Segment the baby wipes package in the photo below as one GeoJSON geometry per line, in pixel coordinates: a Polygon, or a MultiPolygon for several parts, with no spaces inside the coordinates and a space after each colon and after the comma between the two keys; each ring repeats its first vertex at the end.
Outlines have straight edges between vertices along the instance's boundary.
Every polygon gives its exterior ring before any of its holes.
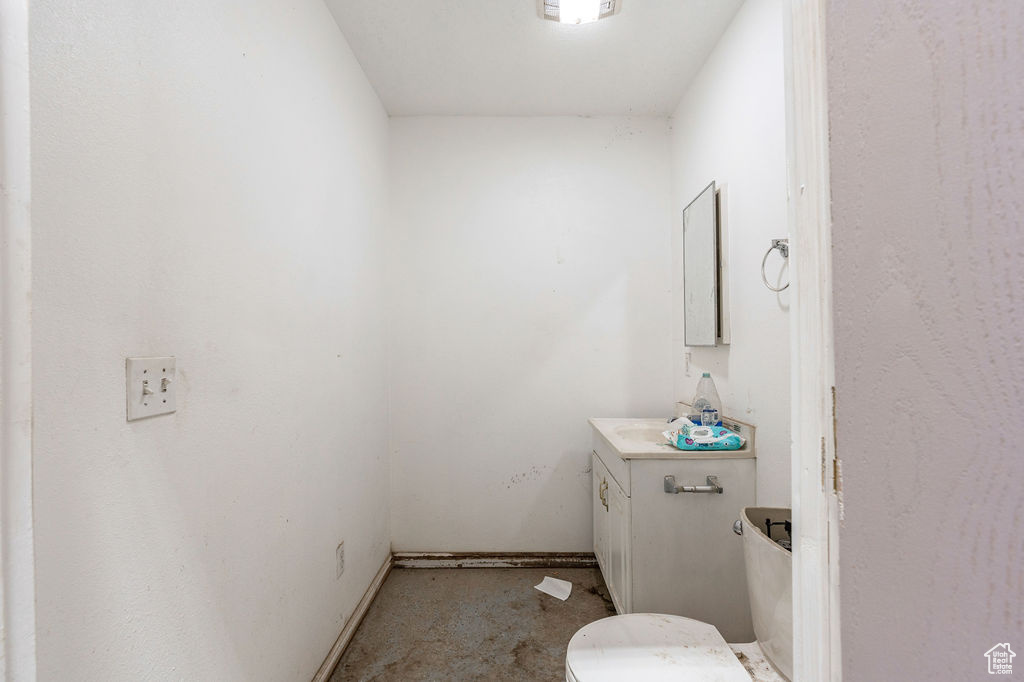
{"type": "Polygon", "coordinates": [[[671,429],[662,433],[669,443],[681,450],[736,450],[741,448],[746,440],[736,433],[722,426],[704,426],[696,425],[684,417],[671,422],[671,429]]]}

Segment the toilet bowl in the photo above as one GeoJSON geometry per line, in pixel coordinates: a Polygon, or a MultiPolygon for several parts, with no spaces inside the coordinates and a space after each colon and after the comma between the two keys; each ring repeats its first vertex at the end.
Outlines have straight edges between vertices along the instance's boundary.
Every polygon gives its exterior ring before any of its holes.
{"type": "MultiPolygon", "coordinates": [[[[683,679],[704,682],[750,682],[751,676],[717,629],[710,624],[681,616],[660,614],[625,614],[602,619],[584,626],[571,639],[567,649],[565,675],[567,682],[651,682],[683,679]]],[[[790,537],[780,522],[790,521],[790,510],[781,508],[749,507],[742,510],[741,516],[744,556],[757,651],[762,653],[777,680],[792,679],[792,554],[766,535],[766,520],[772,520],[771,535],[776,539],[790,537]]]]}

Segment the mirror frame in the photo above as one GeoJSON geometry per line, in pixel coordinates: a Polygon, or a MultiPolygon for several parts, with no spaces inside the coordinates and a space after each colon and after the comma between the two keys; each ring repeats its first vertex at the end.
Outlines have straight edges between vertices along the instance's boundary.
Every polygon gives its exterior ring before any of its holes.
{"type": "Polygon", "coordinates": [[[686,346],[717,346],[721,335],[719,264],[719,218],[718,201],[715,181],[711,181],[683,210],[683,233],[682,237],[683,265],[684,342],[686,346]]]}

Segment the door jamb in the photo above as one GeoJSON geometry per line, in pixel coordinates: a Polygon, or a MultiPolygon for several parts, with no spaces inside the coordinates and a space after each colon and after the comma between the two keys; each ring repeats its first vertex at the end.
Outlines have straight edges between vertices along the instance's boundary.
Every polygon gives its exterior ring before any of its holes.
{"type": "Polygon", "coordinates": [[[0,680],[36,680],[34,545],[32,503],[32,437],[31,293],[30,152],[28,0],[0,0],[0,643],[0,680]]]}
{"type": "Polygon", "coordinates": [[[795,290],[791,318],[791,406],[793,519],[796,539],[793,550],[794,681],[840,681],[842,676],[839,609],[838,538],[841,516],[841,471],[835,445],[835,377],[832,296],[829,140],[825,42],[826,22],[826,0],[785,0],[787,143],[791,257],[790,272],[795,290]]]}

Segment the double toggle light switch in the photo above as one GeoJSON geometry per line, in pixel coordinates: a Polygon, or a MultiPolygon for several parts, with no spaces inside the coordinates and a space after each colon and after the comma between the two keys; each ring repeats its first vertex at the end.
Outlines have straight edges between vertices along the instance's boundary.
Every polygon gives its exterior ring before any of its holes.
{"type": "Polygon", "coordinates": [[[127,417],[128,421],[174,412],[176,408],[175,374],[176,370],[176,359],[172,357],[151,357],[147,358],[127,358],[126,363],[127,393],[127,417]]]}

